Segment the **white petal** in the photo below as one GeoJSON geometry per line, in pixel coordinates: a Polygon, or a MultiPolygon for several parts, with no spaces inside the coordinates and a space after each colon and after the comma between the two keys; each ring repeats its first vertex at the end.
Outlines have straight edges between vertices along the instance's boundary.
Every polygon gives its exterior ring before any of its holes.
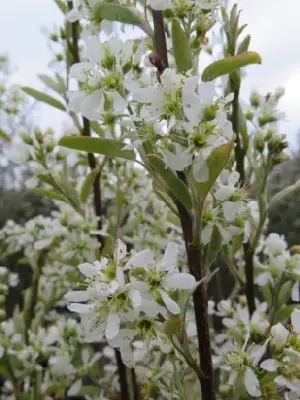
{"type": "Polygon", "coordinates": [[[270,281],[272,277],[270,272],[266,272],[259,274],[255,279],[255,283],[260,286],[264,286],[265,285],[270,281]]]}
{"type": "Polygon", "coordinates": [[[178,314],[180,313],[180,309],[177,303],[169,297],[169,296],[165,291],[161,290],[160,292],[163,300],[168,310],[173,314],[178,314]]]}
{"type": "Polygon", "coordinates": [[[261,369],[262,368],[270,372],[275,372],[277,369],[279,365],[279,362],[277,360],[273,359],[268,359],[264,361],[260,364],[261,369]]]}
{"type": "Polygon", "coordinates": [[[297,333],[300,333],[300,309],[296,309],[292,312],[291,317],[291,323],[294,329],[297,333]]]}
{"type": "Polygon", "coordinates": [[[176,267],[177,263],[178,253],[178,247],[176,243],[169,243],[167,246],[164,256],[163,261],[163,265],[165,269],[171,269],[172,267],[176,267]]]}
{"type": "Polygon", "coordinates": [[[206,245],[210,242],[213,228],[213,225],[211,224],[207,224],[204,228],[201,233],[201,242],[205,245],[206,245]]]}
{"type": "Polygon", "coordinates": [[[93,307],[92,305],[88,304],[75,303],[72,303],[66,307],[72,312],[75,312],[81,314],[86,314],[90,313],[90,312],[93,307]]]}
{"type": "Polygon", "coordinates": [[[233,193],[235,189],[233,188],[235,187],[231,187],[223,185],[215,192],[215,196],[217,200],[224,201],[228,199],[233,193]]]}
{"type": "Polygon", "coordinates": [[[168,289],[174,289],[191,290],[195,289],[196,285],[196,282],[195,277],[188,273],[177,273],[167,276],[164,280],[164,286],[168,289]]]}
{"type": "Polygon", "coordinates": [[[91,277],[97,274],[97,271],[93,264],[87,263],[82,263],[84,264],[79,264],[78,267],[81,273],[87,277],[91,277]]]}
{"type": "Polygon", "coordinates": [[[77,21],[82,17],[81,13],[77,11],[74,9],[70,10],[66,15],[66,19],[69,20],[67,21],[73,23],[77,21]]]}
{"type": "Polygon", "coordinates": [[[122,113],[127,106],[127,102],[118,92],[114,91],[109,91],[111,92],[106,92],[113,101],[113,109],[112,111],[116,114],[122,113]]]}
{"type": "Polygon", "coordinates": [[[289,331],[280,323],[279,323],[271,327],[271,334],[273,337],[273,341],[277,347],[283,347],[286,342],[289,335],[289,331]]]}
{"type": "Polygon", "coordinates": [[[108,316],[105,332],[106,337],[108,340],[113,338],[118,334],[120,327],[120,319],[118,315],[119,314],[111,314],[108,316]]]}
{"type": "Polygon", "coordinates": [[[96,36],[90,36],[87,43],[87,58],[95,63],[99,63],[101,59],[101,44],[99,38],[96,36]]]}
{"type": "Polygon", "coordinates": [[[78,380],[74,382],[68,390],[67,393],[68,396],[76,396],[80,390],[82,386],[82,381],[83,380],[79,379],[78,380]]]}
{"type": "Polygon", "coordinates": [[[261,396],[261,392],[260,388],[259,381],[256,375],[250,367],[249,366],[246,370],[244,377],[244,381],[246,389],[249,395],[253,397],[257,397],[261,396]]]}
{"type": "Polygon", "coordinates": [[[132,94],[132,96],[133,100],[138,102],[145,103],[151,103],[155,101],[157,97],[161,97],[161,91],[159,88],[151,87],[149,88],[140,88],[135,90],[132,94]]]}
{"type": "Polygon", "coordinates": [[[146,250],[143,250],[134,254],[132,258],[126,263],[125,268],[128,267],[132,266],[133,267],[145,267],[150,266],[154,264],[154,260],[152,251],[148,249],[144,249],[146,250]]]}
{"type": "Polygon", "coordinates": [[[224,215],[227,221],[233,221],[235,217],[238,210],[237,209],[237,204],[234,202],[229,201],[225,201],[223,204],[223,207],[224,215]]]}
{"type": "Polygon", "coordinates": [[[211,82],[201,82],[198,86],[198,92],[201,99],[201,103],[203,103],[206,105],[210,105],[213,101],[215,95],[215,91],[214,84],[211,82]]]}
{"type": "Polygon", "coordinates": [[[73,292],[69,292],[65,295],[65,299],[68,301],[73,302],[79,302],[88,301],[90,298],[89,293],[86,291],[71,291],[73,292]]]}
{"type": "Polygon", "coordinates": [[[125,285],[125,278],[123,270],[123,268],[119,267],[117,267],[116,270],[116,276],[118,284],[122,287],[125,285]]]}
{"type": "Polygon", "coordinates": [[[205,161],[202,157],[197,157],[193,164],[193,175],[196,181],[199,182],[206,182],[209,178],[209,170],[207,165],[205,161]]]}
{"type": "Polygon", "coordinates": [[[114,253],[114,260],[117,264],[121,261],[123,260],[127,253],[127,248],[125,244],[119,239],[118,238],[116,245],[116,247],[114,253]]]}
{"type": "Polygon", "coordinates": [[[300,300],[300,292],[299,283],[300,282],[296,281],[293,286],[291,294],[291,299],[296,302],[299,302],[300,300]]]}
{"type": "Polygon", "coordinates": [[[50,239],[46,239],[40,240],[34,243],[34,249],[36,250],[40,250],[45,248],[49,246],[52,242],[52,238],[50,239]]]}

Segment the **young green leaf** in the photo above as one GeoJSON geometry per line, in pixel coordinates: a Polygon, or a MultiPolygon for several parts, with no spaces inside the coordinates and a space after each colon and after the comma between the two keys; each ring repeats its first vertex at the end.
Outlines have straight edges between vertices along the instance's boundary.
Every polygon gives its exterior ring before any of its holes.
{"type": "Polygon", "coordinates": [[[99,173],[98,169],[96,168],[95,168],[87,175],[82,186],[80,195],[80,199],[83,204],[85,204],[91,191],[93,185],[96,178],[99,173]]]}
{"type": "Polygon", "coordinates": [[[41,188],[35,188],[34,187],[33,192],[45,197],[49,198],[53,200],[64,201],[64,202],[66,201],[65,197],[59,194],[47,189],[41,188]]]}
{"type": "Polygon", "coordinates": [[[47,86],[54,91],[59,94],[63,94],[64,92],[63,88],[60,85],[57,81],[50,76],[44,74],[40,74],[39,76],[38,74],[39,79],[47,86]]]}
{"type": "Polygon", "coordinates": [[[99,138],[79,136],[70,136],[68,137],[64,137],[60,139],[59,144],[61,146],[76,150],[105,155],[105,156],[121,158],[129,160],[135,160],[135,154],[133,150],[123,150],[126,144],[120,141],[116,140],[99,138]]]}
{"type": "Polygon", "coordinates": [[[238,48],[237,54],[240,54],[244,52],[248,51],[249,45],[250,45],[251,37],[252,36],[249,35],[245,36],[245,37],[240,44],[238,48]]]}
{"type": "Polygon", "coordinates": [[[29,87],[22,87],[22,90],[30,96],[37,100],[38,101],[45,103],[53,107],[63,111],[67,111],[65,105],[53,97],[29,87]]]}
{"type": "Polygon", "coordinates": [[[246,120],[241,106],[239,104],[238,115],[238,125],[239,133],[241,134],[243,151],[246,153],[248,149],[249,145],[249,138],[246,120]]]}
{"type": "Polygon", "coordinates": [[[165,164],[158,156],[154,155],[148,155],[147,159],[151,169],[155,175],[157,174],[159,178],[161,178],[167,189],[174,197],[184,205],[187,210],[192,210],[192,201],[191,196],[187,187],[183,181],[169,168],[167,168],[165,164]]]}
{"type": "Polygon", "coordinates": [[[0,138],[4,139],[6,141],[11,142],[11,138],[4,130],[0,128],[0,138]]]}
{"type": "Polygon", "coordinates": [[[300,189],[300,180],[297,181],[297,182],[283,189],[274,195],[270,201],[269,206],[270,207],[271,207],[276,204],[287,196],[291,194],[297,190],[300,189]]]}
{"type": "Polygon", "coordinates": [[[67,6],[64,2],[63,0],[54,0],[57,6],[61,11],[64,14],[66,14],[67,10],[67,6]]]}
{"type": "Polygon", "coordinates": [[[212,152],[206,161],[209,171],[209,177],[207,181],[202,183],[196,182],[192,174],[191,175],[191,180],[199,197],[203,201],[206,197],[219,175],[227,163],[231,152],[233,147],[233,141],[220,146],[212,151],[212,152]]]}
{"type": "Polygon", "coordinates": [[[207,249],[205,257],[205,263],[207,266],[211,266],[212,264],[216,259],[221,249],[222,245],[222,237],[217,227],[215,226],[214,226],[210,242],[207,246],[207,249]]]}
{"type": "Polygon", "coordinates": [[[251,64],[261,64],[261,58],[258,53],[254,52],[244,52],[237,55],[228,57],[214,62],[204,69],[202,75],[202,79],[204,82],[211,81],[221,76],[232,73],[233,71],[251,64]]]}
{"type": "Polygon", "coordinates": [[[179,72],[186,72],[193,67],[191,50],[190,47],[190,41],[180,23],[179,19],[173,17],[172,24],[172,40],[174,55],[176,63],[177,69],[178,67],[179,72]]]}
{"type": "Polygon", "coordinates": [[[104,19],[111,21],[115,21],[136,26],[140,28],[146,33],[152,37],[153,32],[148,22],[143,15],[139,13],[137,9],[133,7],[120,5],[120,4],[105,2],[96,4],[92,11],[93,18],[97,21],[100,21],[104,19]]]}

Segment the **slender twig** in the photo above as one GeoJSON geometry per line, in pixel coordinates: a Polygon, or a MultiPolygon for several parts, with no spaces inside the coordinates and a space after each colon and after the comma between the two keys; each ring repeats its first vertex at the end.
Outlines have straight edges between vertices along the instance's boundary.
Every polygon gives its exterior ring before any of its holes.
{"type": "Polygon", "coordinates": [[[25,332],[24,330],[25,336],[25,341],[28,345],[29,335],[29,331],[32,326],[32,322],[34,318],[35,306],[37,301],[39,288],[39,284],[42,266],[44,265],[45,260],[48,250],[42,250],[33,264],[33,271],[32,282],[31,286],[29,290],[29,297],[25,300],[27,300],[25,306],[24,312],[25,332]]]}
{"type": "MultiPolygon", "coordinates": [[[[200,383],[202,396],[202,400],[215,400],[215,395],[212,360],[212,355],[209,331],[208,313],[207,309],[208,305],[207,296],[206,285],[203,281],[198,287],[194,293],[193,298],[197,331],[200,363],[200,367],[202,372],[201,376],[198,376],[200,383]]],[[[196,281],[201,281],[204,276],[204,265],[202,265],[202,258],[200,242],[194,243],[193,228],[194,223],[193,218],[181,203],[175,200],[182,228],[187,255],[190,273],[195,277],[196,281]]],[[[168,67],[168,61],[166,39],[164,24],[164,20],[162,12],[153,10],[154,32],[154,43],[157,55],[163,60],[165,66],[168,67]]],[[[179,178],[186,183],[185,175],[182,172],[178,174],[179,178]]]]}
{"type": "MultiPolygon", "coordinates": [[[[234,91],[234,97],[232,107],[232,122],[233,130],[235,134],[235,151],[236,169],[240,175],[239,179],[242,187],[246,184],[245,177],[245,170],[244,166],[245,152],[241,145],[241,141],[239,131],[239,90],[234,91]]],[[[243,244],[243,248],[245,265],[246,289],[246,295],[249,314],[252,315],[255,310],[255,304],[254,281],[254,261],[253,263],[254,252],[252,247],[250,241],[243,244]]]]}

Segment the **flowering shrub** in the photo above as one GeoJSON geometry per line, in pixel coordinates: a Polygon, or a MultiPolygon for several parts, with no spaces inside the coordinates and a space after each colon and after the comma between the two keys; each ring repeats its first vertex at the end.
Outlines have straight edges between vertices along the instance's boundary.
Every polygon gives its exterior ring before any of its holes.
{"type": "Polygon", "coordinates": [[[46,79],[56,98],[25,87],[26,92],[41,101],[67,112],[74,124],[68,133],[60,138],[51,130],[21,131],[8,156],[16,162],[28,164],[33,174],[24,182],[28,188],[53,200],[58,208],[48,217],[37,216],[21,226],[9,220],[0,232],[1,244],[6,255],[21,251],[32,268],[31,285],[24,294],[24,306],[16,308],[12,318],[5,317],[5,297],[11,285],[18,285],[17,278],[2,266],[0,344],[0,372],[4,380],[2,391],[4,398],[56,398],[78,396],[89,399],[251,399],[300,399],[300,371],[299,248],[288,249],[285,240],[273,232],[266,237],[268,211],[276,202],[296,189],[295,185],[277,194],[268,202],[265,184],[274,168],[286,159],[287,140],[278,130],[276,122],[284,117],[277,107],[284,90],[279,88],[264,97],[255,91],[247,104],[239,96],[245,66],[261,63],[260,55],[249,50],[250,36],[243,36],[246,25],[240,25],[237,4],[229,11],[223,1],[208,0],[128,1],[112,2],[96,1],[55,2],[66,16],[66,25],[51,40],[65,47],[65,53],[57,61],[64,62],[68,73],[68,83],[58,74],[46,79]],[[234,281],[229,298],[217,296],[217,281],[221,257],[234,281]],[[211,35],[219,27],[223,55],[216,54],[211,35]],[[215,60],[201,72],[200,55],[207,51],[215,60]],[[207,299],[208,284],[216,295],[207,299]]]}

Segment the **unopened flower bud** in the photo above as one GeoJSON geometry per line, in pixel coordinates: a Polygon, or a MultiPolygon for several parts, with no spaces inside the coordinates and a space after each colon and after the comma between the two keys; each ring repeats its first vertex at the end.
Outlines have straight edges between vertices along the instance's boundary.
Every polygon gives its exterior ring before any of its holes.
{"type": "Polygon", "coordinates": [[[203,118],[204,121],[211,121],[215,119],[216,115],[216,110],[214,106],[209,106],[204,109],[203,118]]]}
{"type": "Polygon", "coordinates": [[[57,42],[58,40],[58,35],[56,33],[52,33],[50,36],[50,40],[54,42],[57,42]]]}
{"type": "Polygon", "coordinates": [[[264,149],[265,145],[265,135],[263,131],[261,130],[257,130],[254,137],[254,145],[256,149],[257,150],[262,153],[264,149]]]}
{"type": "Polygon", "coordinates": [[[268,142],[268,148],[270,152],[277,153],[283,150],[288,147],[288,143],[285,139],[285,135],[275,133],[268,142]]]}
{"type": "Polygon", "coordinates": [[[283,95],[284,97],[285,91],[284,87],[277,87],[275,90],[274,96],[276,100],[279,100],[283,95]]]}
{"type": "Polygon", "coordinates": [[[246,120],[251,121],[253,120],[254,115],[253,111],[249,109],[250,110],[247,110],[244,114],[246,120]]]}
{"type": "Polygon", "coordinates": [[[295,245],[293,246],[289,249],[289,250],[292,255],[296,254],[300,254],[300,245],[295,245]]]}
{"type": "Polygon", "coordinates": [[[25,129],[24,131],[20,132],[20,135],[24,143],[28,145],[33,145],[33,140],[29,134],[25,129]]]}
{"type": "Polygon", "coordinates": [[[250,96],[250,102],[252,107],[254,108],[258,108],[260,104],[260,97],[258,93],[256,92],[252,92],[250,96]]]}
{"type": "Polygon", "coordinates": [[[289,160],[291,158],[285,153],[279,153],[281,154],[276,154],[272,155],[271,162],[272,160],[272,165],[275,166],[280,164],[284,162],[289,160]]]}

